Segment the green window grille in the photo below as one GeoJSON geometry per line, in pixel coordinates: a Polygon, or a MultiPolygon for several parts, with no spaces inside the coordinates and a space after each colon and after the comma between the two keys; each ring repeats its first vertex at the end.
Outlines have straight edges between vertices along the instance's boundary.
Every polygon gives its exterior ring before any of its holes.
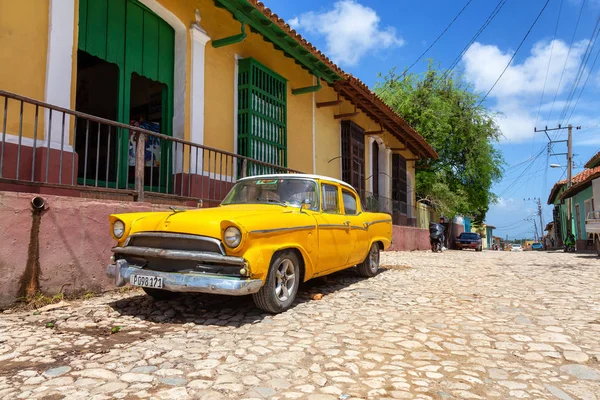
{"type": "MultiPolygon", "coordinates": [[[[264,66],[251,57],[239,61],[238,90],[238,154],[260,161],[282,167],[287,167],[287,127],[286,123],[287,115],[287,80],[264,66]]],[[[248,162],[246,174],[251,175],[279,172],[274,169],[248,162]]]]}

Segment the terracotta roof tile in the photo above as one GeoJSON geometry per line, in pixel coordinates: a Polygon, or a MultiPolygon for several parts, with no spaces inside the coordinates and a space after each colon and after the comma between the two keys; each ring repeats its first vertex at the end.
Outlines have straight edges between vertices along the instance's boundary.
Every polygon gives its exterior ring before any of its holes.
{"type": "Polygon", "coordinates": [[[571,197],[583,189],[584,186],[592,180],[596,178],[600,177],[600,166],[593,168],[587,168],[578,174],[572,177],[572,186],[561,195],[561,199],[571,197]]]}
{"type": "Polygon", "coordinates": [[[594,155],[585,165],[585,168],[591,168],[594,164],[598,164],[599,161],[600,163],[600,151],[594,155]]]}
{"type": "Polygon", "coordinates": [[[438,155],[428,142],[399,115],[391,108],[365,84],[357,78],[350,74],[345,72],[313,45],[305,39],[276,14],[258,0],[247,0],[251,5],[258,10],[280,28],[326,65],[342,77],[341,84],[345,84],[345,81],[361,89],[364,98],[371,102],[374,108],[382,110],[392,123],[401,128],[406,134],[409,140],[413,143],[413,147],[417,147],[421,155],[432,158],[437,158],[438,155]]]}
{"type": "Polygon", "coordinates": [[[273,12],[261,2],[257,0],[247,0],[250,4],[268,18],[291,37],[295,39],[299,43],[307,50],[329,67],[341,76],[345,75],[345,72],[324,54],[287,24],[286,22],[273,12]]]}

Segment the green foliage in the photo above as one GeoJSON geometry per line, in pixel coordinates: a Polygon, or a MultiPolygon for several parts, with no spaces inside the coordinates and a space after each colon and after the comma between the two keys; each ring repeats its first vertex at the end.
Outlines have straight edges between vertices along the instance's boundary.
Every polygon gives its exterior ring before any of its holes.
{"type": "Polygon", "coordinates": [[[385,76],[380,76],[380,80],[375,87],[375,92],[429,142],[439,155],[439,159],[419,164],[416,174],[416,184],[417,196],[422,199],[426,199],[436,205],[443,214],[452,217],[459,214],[473,217],[475,224],[483,221],[491,203],[497,200],[490,187],[502,177],[504,161],[500,152],[495,146],[498,142],[501,133],[494,119],[496,115],[479,104],[481,96],[473,91],[472,87],[458,77],[438,71],[430,61],[428,69],[424,74],[396,74],[395,69],[385,76]]]}

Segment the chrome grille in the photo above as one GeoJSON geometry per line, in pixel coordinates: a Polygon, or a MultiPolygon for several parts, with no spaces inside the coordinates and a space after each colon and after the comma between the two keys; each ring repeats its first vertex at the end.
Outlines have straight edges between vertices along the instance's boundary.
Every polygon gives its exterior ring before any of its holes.
{"type": "Polygon", "coordinates": [[[224,249],[220,241],[214,238],[207,237],[203,236],[173,233],[151,232],[132,234],[124,245],[128,246],[145,247],[173,250],[180,250],[197,251],[212,252],[225,255],[224,249]]]}

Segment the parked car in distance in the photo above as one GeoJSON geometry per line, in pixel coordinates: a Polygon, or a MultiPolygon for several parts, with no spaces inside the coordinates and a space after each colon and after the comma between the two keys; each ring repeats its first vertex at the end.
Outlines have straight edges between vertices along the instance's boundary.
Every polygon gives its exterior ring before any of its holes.
{"type": "Polygon", "coordinates": [[[519,252],[523,251],[523,249],[521,245],[519,244],[513,244],[511,247],[511,251],[519,252]]]}
{"type": "Polygon", "coordinates": [[[113,261],[107,268],[107,275],[114,278],[117,286],[128,284],[142,287],[147,294],[156,299],[170,298],[177,292],[200,292],[227,295],[252,295],[256,306],[268,312],[275,313],[285,311],[294,303],[300,282],[319,277],[357,265],[360,276],[371,277],[378,273],[380,252],[391,245],[392,233],[392,222],[390,214],[365,212],[362,208],[360,198],[352,186],[339,180],[315,175],[279,174],[258,176],[240,179],[232,188],[219,207],[202,209],[120,214],[110,215],[111,233],[118,245],[112,249],[113,261]]]}
{"type": "Polygon", "coordinates": [[[543,244],[538,242],[534,243],[532,243],[531,248],[531,250],[538,250],[536,251],[544,250],[543,244]]]}
{"type": "Polygon", "coordinates": [[[458,237],[455,242],[456,247],[461,250],[466,249],[473,249],[477,251],[482,251],[482,241],[480,235],[476,233],[470,232],[462,232],[458,237]]]}

